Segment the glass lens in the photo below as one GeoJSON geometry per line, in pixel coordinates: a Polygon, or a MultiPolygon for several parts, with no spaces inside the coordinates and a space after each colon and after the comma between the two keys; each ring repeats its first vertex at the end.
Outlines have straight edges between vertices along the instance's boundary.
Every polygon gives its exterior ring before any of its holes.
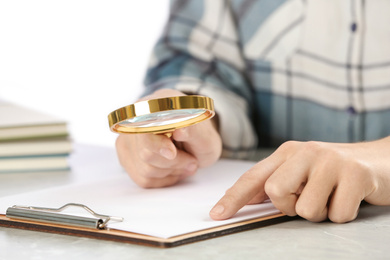
{"type": "Polygon", "coordinates": [[[139,128],[145,127],[164,126],[176,123],[185,121],[199,116],[207,111],[203,109],[181,109],[179,110],[173,110],[157,112],[145,115],[135,117],[124,121],[120,123],[121,126],[126,127],[141,127],[139,128]]]}

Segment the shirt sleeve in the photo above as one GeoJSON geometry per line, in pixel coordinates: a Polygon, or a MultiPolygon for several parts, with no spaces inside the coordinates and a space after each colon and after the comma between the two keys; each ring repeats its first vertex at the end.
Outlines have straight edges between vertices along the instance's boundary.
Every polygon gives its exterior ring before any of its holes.
{"type": "Polygon", "coordinates": [[[220,132],[223,142],[223,156],[233,158],[249,158],[257,148],[257,136],[252,123],[253,97],[252,90],[245,76],[245,68],[239,39],[229,1],[217,0],[210,1],[186,0],[171,1],[169,18],[164,31],[153,51],[145,80],[145,95],[151,94],[156,90],[164,88],[172,88],[188,94],[197,94],[207,96],[214,100],[215,110],[218,115],[220,132]]]}

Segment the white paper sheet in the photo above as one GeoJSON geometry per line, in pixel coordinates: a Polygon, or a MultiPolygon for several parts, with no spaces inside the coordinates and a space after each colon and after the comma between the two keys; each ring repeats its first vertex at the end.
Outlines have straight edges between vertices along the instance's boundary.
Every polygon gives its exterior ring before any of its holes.
{"type": "MultiPolygon", "coordinates": [[[[192,232],[222,225],[274,214],[279,212],[270,202],[257,205],[247,205],[232,218],[224,221],[213,221],[208,214],[213,205],[220,199],[226,190],[233,185],[240,175],[253,166],[253,162],[222,160],[214,166],[206,169],[200,170],[198,174],[173,187],[157,189],[142,189],[137,186],[125,175],[88,183],[64,186],[45,190],[0,198],[0,213],[5,214],[7,208],[14,205],[49,207],[57,208],[69,202],[85,204],[98,213],[114,216],[124,217],[124,222],[108,224],[110,228],[133,232],[163,238],[167,238],[192,232]]],[[[70,208],[67,213],[73,213],[70,208]]]]}

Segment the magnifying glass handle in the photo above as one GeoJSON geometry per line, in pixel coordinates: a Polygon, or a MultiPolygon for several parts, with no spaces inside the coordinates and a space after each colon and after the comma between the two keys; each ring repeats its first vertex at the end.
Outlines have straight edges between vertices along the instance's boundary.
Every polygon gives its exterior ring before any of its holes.
{"type": "Polygon", "coordinates": [[[171,138],[173,134],[172,132],[165,132],[167,133],[162,133],[169,138],[171,138]]]}
{"type": "Polygon", "coordinates": [[[173,131],[168,131],[166,132],[154,133],[152,134],[159,135],[164,135],[169,138],[171,138],[173,134],[173,131]]]}
{"type": "Polygon", "coordinates": [[[169,132],[159,133],[157,134],[160,135],[164,135],[170,139],[172,140],[172,141],[177,148],[178,149],[183,150],[184,148],[183,143],[179,142],[174,141],[176,140],[171,139],[171,138],[173,134],[173,131],[167,131],[169,132]]]}

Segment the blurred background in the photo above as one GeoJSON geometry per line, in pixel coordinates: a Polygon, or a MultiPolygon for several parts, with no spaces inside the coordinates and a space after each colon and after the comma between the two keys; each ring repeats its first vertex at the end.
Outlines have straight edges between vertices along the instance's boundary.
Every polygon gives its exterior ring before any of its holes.
{"type": "Polygon", "coordinates": [[[139,1],[117,0],[63,0],[59,1],[47,0],[24,0],[12,1],[0,0],[0,99],[16,103],[57,116],[67,121],[72,138],[76,142],[81,143],[114,146],[116,135],[109,131],[107,117],[111,111],[134,102],[142,92],[142,82],[151,51],[162,30],[168,14],[168,0],[145,0],[139,1]]]}

